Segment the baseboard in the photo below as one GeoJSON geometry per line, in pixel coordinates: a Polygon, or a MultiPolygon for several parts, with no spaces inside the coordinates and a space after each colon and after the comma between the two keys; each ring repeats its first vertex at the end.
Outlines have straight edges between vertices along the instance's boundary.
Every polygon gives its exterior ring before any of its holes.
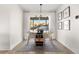
{"type": "Polygon", "coordinates": [[[11,49],[0,49],[0,51],[9,51],[11,49]]]}

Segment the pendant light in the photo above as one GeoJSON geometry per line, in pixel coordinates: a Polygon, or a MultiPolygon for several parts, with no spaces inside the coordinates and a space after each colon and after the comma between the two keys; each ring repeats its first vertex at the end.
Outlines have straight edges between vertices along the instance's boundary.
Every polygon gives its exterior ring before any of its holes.
{"type": "MultiPolygon", "coordinates": [[[[40,11],[39,22],[41,20],[42,16],[41,12],[42,14],[42,4],[40,4],[40,11]]],[[[40,22],[39,25],[40,27],[40,22]]]]}

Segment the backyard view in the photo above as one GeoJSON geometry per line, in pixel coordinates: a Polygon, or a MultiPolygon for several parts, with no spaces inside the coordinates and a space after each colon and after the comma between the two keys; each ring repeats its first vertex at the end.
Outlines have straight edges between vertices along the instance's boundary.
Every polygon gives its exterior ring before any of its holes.
{"type": "Polygon", "coordinates": [[[44,31],[48,31],[48,20],[30,20],[30,26],[32,31],[36,31],[38,29],[43,29],[44,31]]]}

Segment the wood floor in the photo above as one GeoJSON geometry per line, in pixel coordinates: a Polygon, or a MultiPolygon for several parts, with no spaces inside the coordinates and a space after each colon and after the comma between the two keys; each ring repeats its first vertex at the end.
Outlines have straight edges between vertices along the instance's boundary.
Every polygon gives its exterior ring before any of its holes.
{"type": "MultiPolygon", "coordinates": [[[[24,41],[15,48],[13,50],[10,51],[4,51],[4,52],[2,52],[3,54],[73,54],[74,53],[65,47],[60,43],[57,40],[51,40],[51,39],[49,39],[49,37],[45,36],[45,43],[44,43],[44,46],[37,46],[35,45],[35,37],[34,36],[30,36],[28,43],[27,43],[27,40],[24,41]]],[[[1,52],[0,53],[1,53],[1,52]]]]}

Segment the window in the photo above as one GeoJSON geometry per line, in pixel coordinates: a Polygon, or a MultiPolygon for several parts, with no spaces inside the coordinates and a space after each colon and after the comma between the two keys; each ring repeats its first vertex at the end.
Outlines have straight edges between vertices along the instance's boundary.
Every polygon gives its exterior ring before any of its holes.
{"type": "Polygon", "coordinates": [[[31,18],[30,21],[30,27],[31,31],[37,31],[37,29],[43,29],[44,31],[48,31],[48,26],[49,22],[48,24],[48,18],[40,18],[40,21],[39,18],[31,18]]]}

